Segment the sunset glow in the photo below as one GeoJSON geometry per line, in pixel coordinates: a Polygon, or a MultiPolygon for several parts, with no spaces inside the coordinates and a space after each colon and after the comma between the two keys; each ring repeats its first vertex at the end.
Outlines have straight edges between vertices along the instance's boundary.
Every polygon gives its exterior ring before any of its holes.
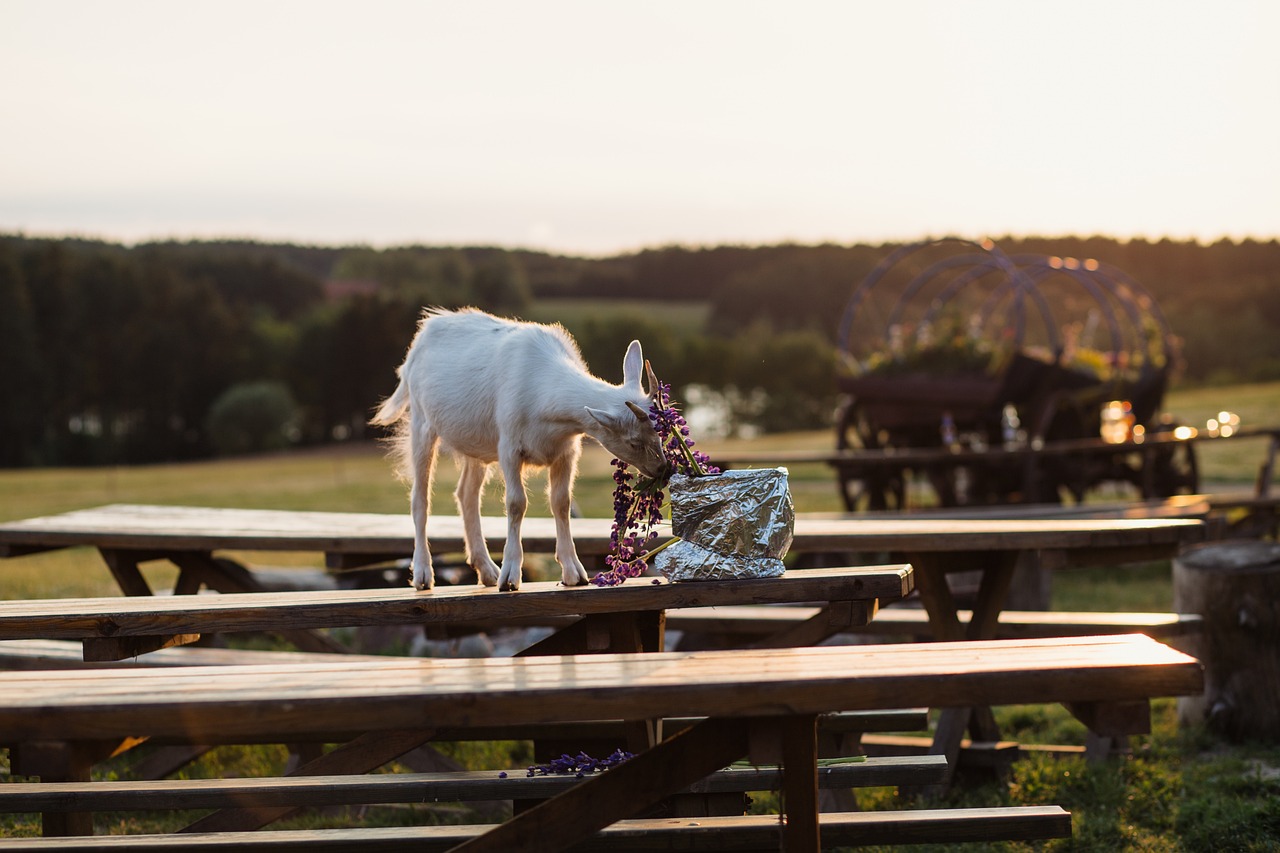
{"type": "Polygon", "coordinates": [[[599,254],[665,243],[871,242],[931,235],[1068,234],[1211,240],[1280,235],[1280,109],[1280,54],[1270,43],[1280,28],[1280,6],[1261,2],[1206,3],[661,3],[637,7],[583,2],[446,4],[298,2],[194,4],[12,0],[0,6],[0,231],[137,240],[160,237],[241,236],[309,242],[486,243],[599,254]]]}

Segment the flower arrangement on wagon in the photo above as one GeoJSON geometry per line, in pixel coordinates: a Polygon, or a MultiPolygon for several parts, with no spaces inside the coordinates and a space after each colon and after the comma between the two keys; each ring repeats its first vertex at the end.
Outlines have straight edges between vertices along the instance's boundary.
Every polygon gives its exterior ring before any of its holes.
{"type": "Polygon", "coordinates": [[[642,477],[622,460],[614,459],[614,520],[611,535],[611,552],[606,558],[607,570],[596,574],[590,582],[599,586],[612,586],[645,574],[652,559],[656,568],[671,581],[779,576],[783,573],[782,559],[792,539],[794,511],[784,468],[721,472],[702,451],[697,451],[687,423],[671,396],[670,385],[658,381],[648,415],[661,440],[665,456],[673,473],[665,480],[642,477]],[[657,545],[668,486],[674,538],[657,545]]]}

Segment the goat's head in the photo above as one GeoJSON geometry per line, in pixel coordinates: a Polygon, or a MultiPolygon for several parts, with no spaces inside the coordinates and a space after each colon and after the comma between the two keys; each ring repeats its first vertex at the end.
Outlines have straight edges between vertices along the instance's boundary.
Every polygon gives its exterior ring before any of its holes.
{"type": "Polygon", "coordinates": [[[650,419],[647,406],[657,389],[657,381],[644,358],[639,341],[632,341],[624,358],[624,376],[622,386],[630,398],[625,400],[625,408],[613,412],[589,407],[586,409],[599,428],[591,433],[603,446],[618,458],[637,468],[646,476],[664,480],[671,474],[671,466],[667,461],[659,438],[650,419]],[[649,390],[644,389],[642,379],[644,372],[648,375],[649,390]]]}

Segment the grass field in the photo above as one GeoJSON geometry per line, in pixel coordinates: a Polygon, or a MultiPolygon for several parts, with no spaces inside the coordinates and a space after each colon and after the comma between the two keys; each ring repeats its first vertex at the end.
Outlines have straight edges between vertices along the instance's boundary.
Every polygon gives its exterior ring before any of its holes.
{"type": "MultiPolygon", "coordinates": [[[[1074,812],[1075,838],[1045,846],[1001,845],[990,849],[1193,851],[1259,851],[1280,849],[1280,748],[1273,744],[1227,745],[1198,730],[1179,729],[1173,700],[1156,702],[1152,735],[1141,739],[1132,757],[1091,767],[1077,759],[1034,758],[1017,763],[1011,778],[968,786],[949,796],[952,803],[970,805],[1057,803],[1074,812]]],[[[343,446],[316,451],[202,463],[125,468],[0,471],[0,521],[116,502],[380,512],[406,512],[405,489],[377,446],[343,446]]],[[[92,550],[78,549],[0,561],[0,599],[119,594],[105,566],[92,550]]],[[[1055,582],[1054,606],[1063,609],[1168,609],[1172,599],[1167,562],[1121,573],[1108,570],[1061,572],[1055,582]]],[[[1199,425],[1224,407],[1240,414],[1244,423],[1271,423],[1280,409],[1280,383],[1177,392],[1167,398],[1168,408],[1184,422],[1199,425]]],[[[1084,728],[1059,708],[999,708],[999,716],[1010,737],[1029,742],[1083,743],[1084,728]]],[[[426,806],[306,814],[287,825],[313,827],[357,819],[375,823],[473,820],[465,808],[426,806]]],[[[188,768],[189,776],[281,773],[286,757],[283,747],[223,748],[188,768]]],[[[1242,487],[1252,482],[1264,447],[1251,439],[1201,456],[1202,477],[1210,484],[1242,487]]],[[[585,515],[607,515],[611,509],[611,472],[607,456],[596,448],[585,454],[576,496],[585,515]]],[[[839,502],[833,479],[823,466],[794,466],[791,489],[799,511],[835,510],[839,502]]],[[[449,748],[467,766],[490,767],[527,761],[527,744],[497,744],[449,748]]],[[[185,822],[171,815],[100,815],[99,833],[170,829],[185,822]]],[[[827,431],[766,437],[748,445],[753,449],[829,448],[833,439],[827,431]]],[[[0,835],[38,834],[38,817],[0,815],[0,835]]],[[[251,562],[268,560],[275,565],[320,566],[319,554],[240,555],[251,562]]],[[[451,509],[454,467],[446,460],[435,485],[436,506],[451,509]]],[[[866,808],[888,808],[902,805],[895,791],[875,788],[863,798],[866,808]]],[[[530,481],[531,514],[547,514],[540,475],[530,481]]],[[[173,572],[161,564],[147,564],[143,569],[156,584],[166,584],[173,572]]],[[[103,764],[103,773],[128,777],[130,757],[103,764]]],[[[495,483],[486,499],[486,512],[500,513],[501,488],[495,483]]],[[[8,776],[7,754],[0,750],[0,785],[8,776]]],[[[744,442],[725,442],[723,449],[743,449],[744,442]]],[[[548,565],[533,565],[534,573],[551,571],[548,565]]]]}
{"type": "Polygon", "coordinates": [[[525,319],[535,322],[559,322],[571,330],[580,327],[588,318],[597,318],[603,315],[639,316],[662,324],[677,334],[702,334],[712,307],[710,303],[697,301],[681,302],[638,299],[621,299],[559,298],[542,300],[533,304],[521,315],[525,319]]]}

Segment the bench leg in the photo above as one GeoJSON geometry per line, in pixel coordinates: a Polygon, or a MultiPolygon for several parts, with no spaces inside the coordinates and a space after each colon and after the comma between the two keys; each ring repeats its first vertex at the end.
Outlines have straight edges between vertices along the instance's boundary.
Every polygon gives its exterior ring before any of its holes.
{"type": "MultiPolygon", "coordinates": [[[[370,772],[430,740],[437,733],[432,729],[378,732],[363,735],[302,766],[288,775],[346,775],[370,772]]],[[[297,811],[299,807],[287,806],[220,810],[208,815],[179,830],[186,833],[202,832],[252,831],[297,811]]]]}
{"type": "MultiPolygon", "coordinates": [[[[42,781],[75,782],[89,782],[92,765],[112,753],[115,744],[98,742],[25,742],[12,745],[10,750],[11,768],[14,773],[26,776],[39,776],[42,781]]],[[[92,812],[44,812],[42,816],[42,834],[47,837],[92,836],[94,832],[92,812]]]]}
{"type": "Polygon", "coordinates": [[[550,853],[568,848],[616,822],[640,813],[673,793],[732,763],[747,753],[750,721],[743,719],[712,719],[704,720],[627,761],[552,798],[454,849],[454,853],[506,853],[515,849],[527,853],[550,853]]]}

